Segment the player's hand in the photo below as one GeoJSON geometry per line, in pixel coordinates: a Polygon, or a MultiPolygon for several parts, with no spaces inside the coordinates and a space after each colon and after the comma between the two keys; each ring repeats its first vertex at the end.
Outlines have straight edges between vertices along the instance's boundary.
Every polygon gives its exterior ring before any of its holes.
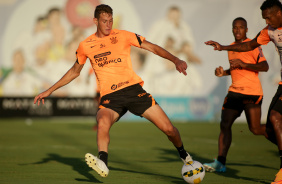
{"type": "Polygon", "coordinates": [[[234,60],[229,60],[230,64],[230,67],[233,68],[239,68],[237,67],[245,68],[246,67],[246,63],[245,63],[239,59],[232,59],[234,60]]]}
{"type": "Polygon", "coordinates": [[[175,63],[176,69],[178,71],[181,73],[182,73],[186,76],[187,75],[186,71],[187,67],[188,67],[186,62],[182,60],[178,59],[175,63]]]}
{"type": "Polygon", "coordinates": [[[224,75],[224,71],[222,66],[220,66],[216,68],[215,71],[215,75],[218,77],[222,77],[224,75]]]}
{"type": "Polygon", "coordinates": [[[217,42],[211,40],[204,43],[207,45],[209,45],[214,47],[214,51],[215,50],[221,51],[222,49],[222,45],[221,45],[217,42]]]}
{"type": "Polygon", "coordinates": [[[48,97],[51,93],[49,91],[45,91],[41,93],[34,98],[34,104],[38,103],[38,107],[39,106],[41,101],[42,99],[42,104],[44,104],[44,98],[48,97]]]}

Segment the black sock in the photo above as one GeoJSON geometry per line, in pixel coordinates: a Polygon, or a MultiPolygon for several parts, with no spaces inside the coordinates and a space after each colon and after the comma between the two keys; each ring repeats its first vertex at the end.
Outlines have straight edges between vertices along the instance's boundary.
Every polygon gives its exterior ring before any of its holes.
{"type": "Polygon", "coordinates": [[[99,155],[99,159],[101,159],[107,166],[108,157],[108,153],[103,151],[100,151],[98,155],[99,155]]]}
{"type": "Polygon", "coordinates": [[[218,161],[224,165],[226,164],[226,157],[222,156],[218,156],[217,159],[218,161]]]}
{"type": "Polygon", "coordinates": [[[179,155],[182,159],[186,159],[186,158],[188,155],[185,149],[184,148],[183,143],[182,146],[178,147],[176,147],[178,151],[179,155]]]}
{"type": "Polygon", "coordinates": [[[280,160],[280,170],[282,167],[282,150],[279,150],[280,160]]]}

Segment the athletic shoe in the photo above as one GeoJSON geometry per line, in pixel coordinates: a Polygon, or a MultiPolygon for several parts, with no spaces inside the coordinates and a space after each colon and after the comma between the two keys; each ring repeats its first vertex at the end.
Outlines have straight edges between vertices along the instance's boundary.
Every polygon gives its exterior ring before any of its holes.
{"type": "Polygon", "coordinates": [[[226,172],[226,168],[225,165],[224,165],[216,159],[214,159],[214,162],[210,163],[204,163],[203,166],[204,166],[206,171],[209,172],[226,172]]]}
{"type": "Polygon", "coordinates": [[[181,159],[184,163],[185,164],[189,162],[193,161],[191,156],[187,153],[188,154],[185,159],[181,158],[181,159]]]}
{"type": "Polygon", "coordinates": [[[105,163],[103,161],[89,153],[88,152],[85,156],[85,160],[88,166],[94,170],[100,175],[103,177],[104,177],[108,176],[109,172],[109,170],[105,163]]]}
{"type": "Polygon", "coordinates": [[[282,184],[282,170],[281,168],[277,174],[276,173],[276,177],[274,181],[275,182],[270,183],[273,184],[282,184]]]}

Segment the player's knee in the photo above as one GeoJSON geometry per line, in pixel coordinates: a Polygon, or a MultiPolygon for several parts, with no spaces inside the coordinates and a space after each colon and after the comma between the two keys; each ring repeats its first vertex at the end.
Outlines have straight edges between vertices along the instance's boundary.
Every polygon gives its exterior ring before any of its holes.
{"type": "Polygon", "coordinates": [[[108,131],[110,128],[110,124],[111,124],[109,120],[107,118],[103,117],[99,117],[98,119],[97,117],[97,127],[98,131],[108,131]]]}
{"type": "Polygon", "coordinates": [[[223,131],[227,131],[231,130],[232,123],[231,123],[227,121],[221,121],[220,124],[220,129],[223,131]]]}
{"type": "Polygon", "coordinates": [[[177,135],[177,129],[175,127],[171,126],[168,127],[167,126],[164,130],[164,133],[169,137],[173,137],[177,135]]]}

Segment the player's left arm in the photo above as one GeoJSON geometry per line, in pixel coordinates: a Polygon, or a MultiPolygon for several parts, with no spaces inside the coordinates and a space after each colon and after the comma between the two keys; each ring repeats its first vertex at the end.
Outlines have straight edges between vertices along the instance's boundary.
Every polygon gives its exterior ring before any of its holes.
{"type": "Polygon", "coordinates": [[[185,61],[181,60],[177,57],[173,55],[169,52],[161,47],[148,41],[144,40],[141,45],[141,49],[142,48],[151,52],[159,56],[169,60],[175,64],[176,68],[179,72],[185,74],[183,75],[187,75],[186,71],[187,67],[187,63],[185,61]]]}
{"type": "Polygon", "coordinates": [[[267,72],[269,68],[267,61],[262,61],[258,63],[255,64],[245,63],[239,59],[232,59],[234,60],[230,60],[230,66],[233,67],[243,67],[241,68],[257,72],[267,72]]]}

